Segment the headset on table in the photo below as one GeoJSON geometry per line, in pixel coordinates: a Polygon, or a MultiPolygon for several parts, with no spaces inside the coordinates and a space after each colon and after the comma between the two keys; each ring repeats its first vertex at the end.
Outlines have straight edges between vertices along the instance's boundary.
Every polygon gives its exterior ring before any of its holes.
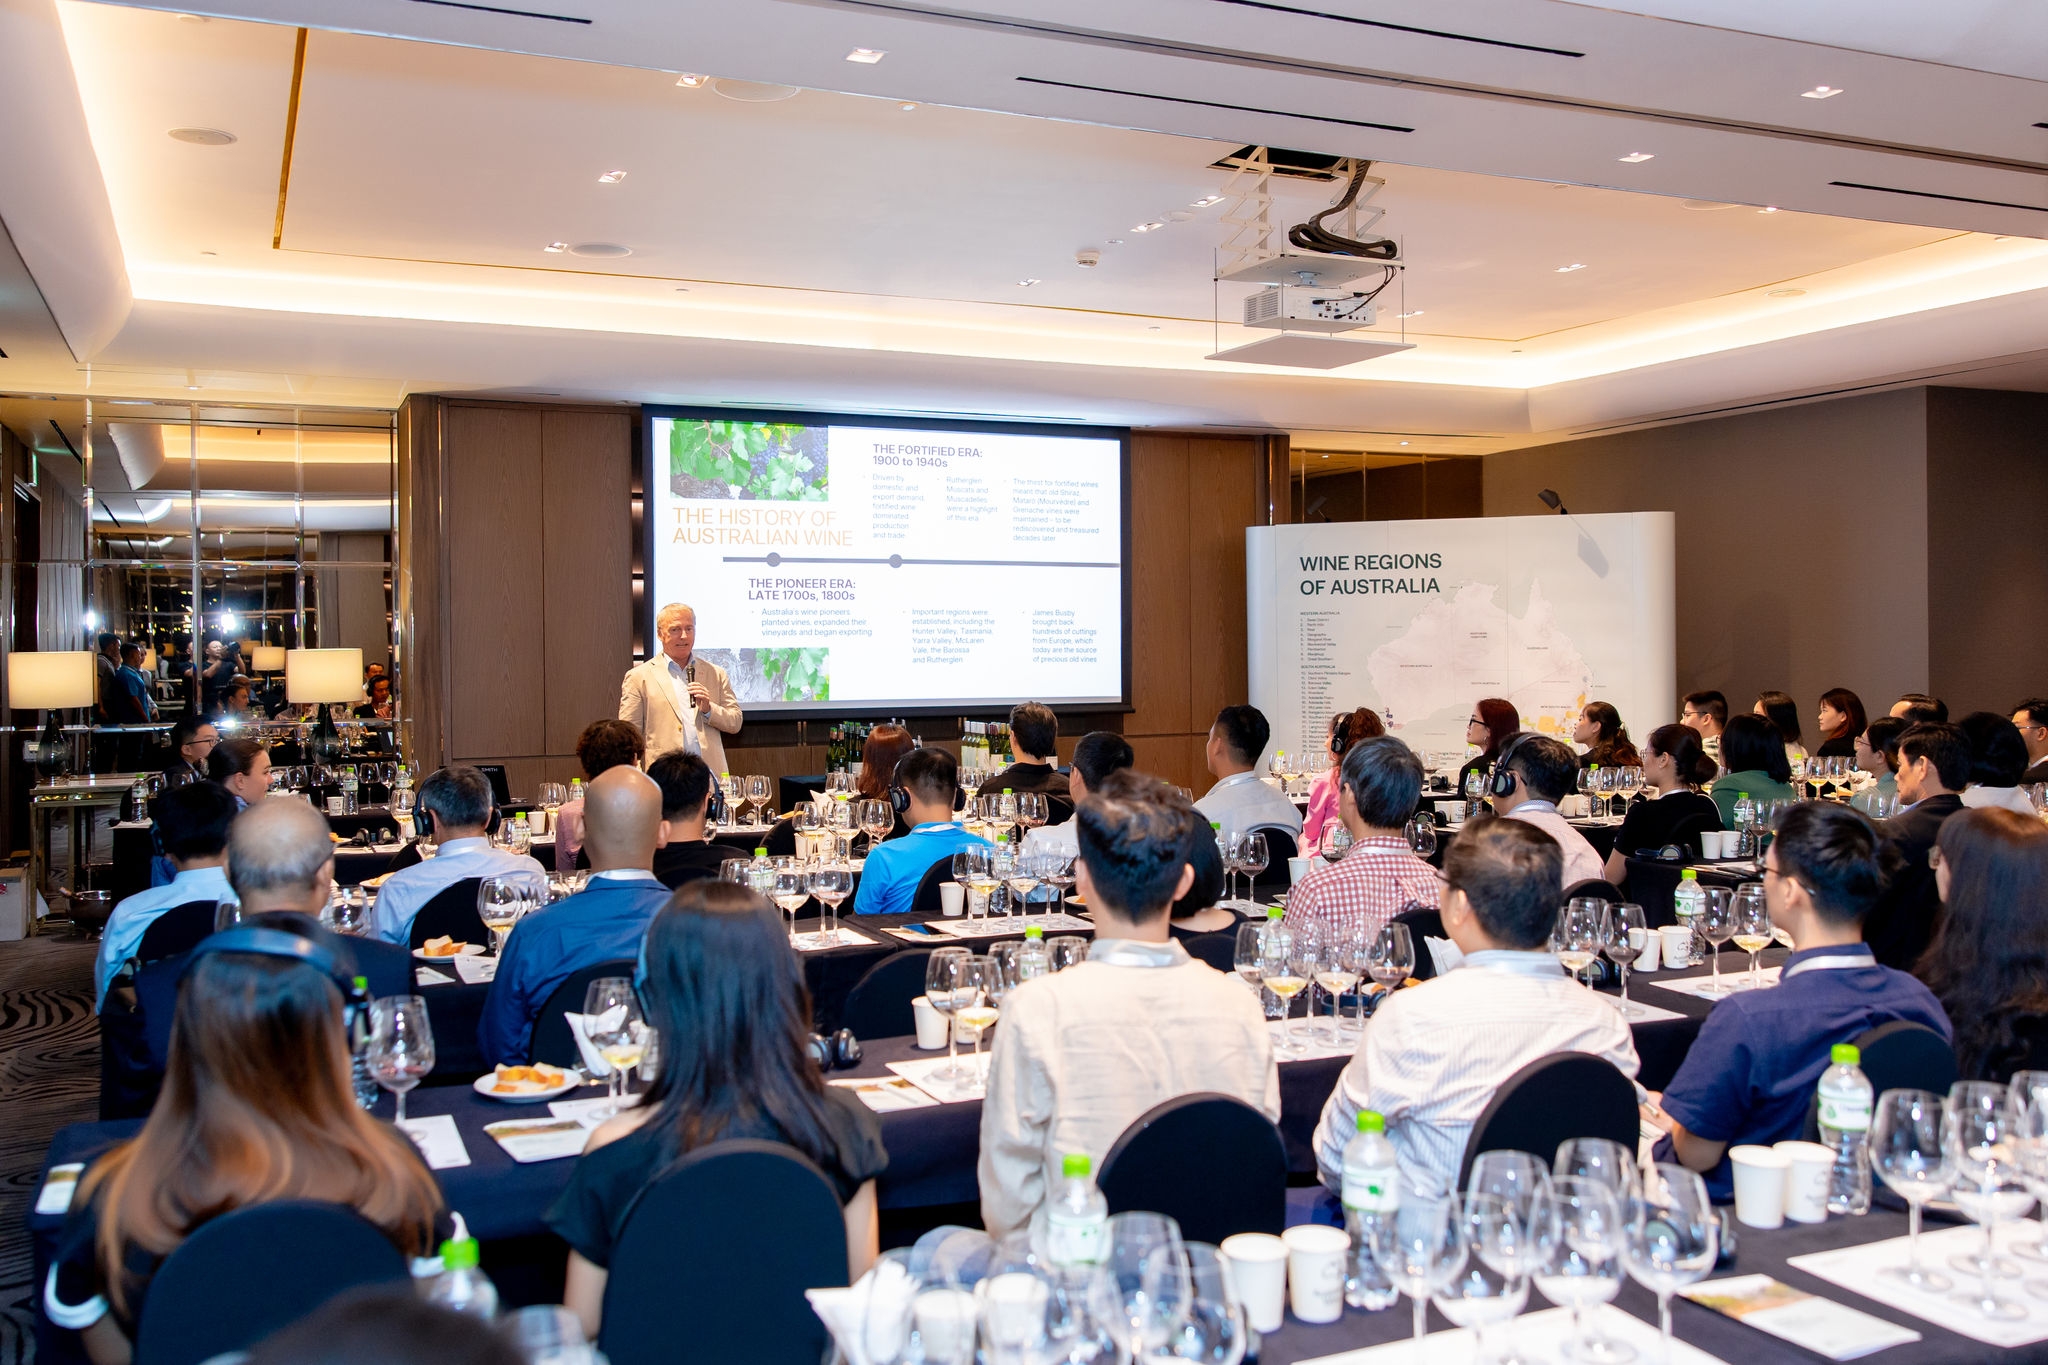
{"type": "Polygon", "coordinates": [[[291,931],[244,923],[210,935],[192,950],[180,974],[181,985],[203,956],[215,953],[229,952],[271,957],[298,963],[319,972],[337,987],[346,1006],[360,1006],[368,1003],[368,994],[358,983],[357,973],[343,965],[340,958],[326,946],[291,931]]]}

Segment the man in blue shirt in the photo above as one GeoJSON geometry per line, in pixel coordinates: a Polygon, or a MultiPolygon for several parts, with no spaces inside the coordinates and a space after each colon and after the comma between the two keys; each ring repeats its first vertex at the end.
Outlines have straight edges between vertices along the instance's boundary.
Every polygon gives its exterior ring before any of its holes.
{"type": "Polygon", "coordinates": [[[855,914],[895,914],[909,911],[921,879],[932,866],[964,848],[990,848],[989,842],[969,833],[953,818],[958,769],[957,760],[946,750],[922,746],[905,755],[896,765],[891,792],[895,800],[907,799],[907,816],[913,828],[907,835],[875,845],[867,855],[854,904],[855,914]]]}
{"type": "Polygon", "coordinates": [[[130,643],[122,646],[120,652],[120,666],[116,671],[112,696],[105,702],[109,716],[114,724],[147,724],[158,720],[158,710],[148,680],[140,669],[144,654],[140,646],[130,643]]]}
{"type": "Polygon", "coordinates": [[[169,882],[128,896],[115,907],[103,931],[95,968],[96,1009],[104,1002],[109,985],[128,959],[135,955],[148,928],[167,910],[190,903],[235,900],[223,867],[229,829],[238,811],[237,800],[220,785],[200,780],[171,790],[155,799],[153,815],[164,852],[175,871],[169,882]]]}
{"type": "Polygon", "coordinates": [[[526,871],[545,881],[546,871],[533,857],[509,853],[492,845],[486,836],[494,801],[489,779],[473,765],[455,764],[431,774],[418,788],[417,805],[428,816],[438,848],[436,856],[393,873],[379,891],[373,914],[372,931],[376,937],[401,946],[409,942],[413,919],[432,898],[462,880],[526,871]]]}
{"type": "Polygon", "coordinates": [[[551,994],[577,971],[609,961],[636,959],[647,926],[671,894],[650,871],[662,818],[662,796],[657,784],[633,766],[609,768],[585,787],[584,846],[593,869],[586,890],[522,918],[506,939],[479,1025],[479,1043],[487,1063],[517,1065],[529,1062],[534,1023],[551,994]]]}
{"type": "Polygon", "coordinates": [[[1763,882],[1774,924],[1790,933],[1796,946],[1774,987],[1736,993],[1716,1005],[1659,1103],[1671,1122],[1669,1134],[1656,1145],[1657,1160],[1675,1160],[1707,1177],[1709,1192],[1719,1200],[1731,1197],[1732,1183],[1725,1155],[1729,1146],[1797,1139],[1834,1044],[1848,1043],[1878,1024],[1900,1019],[1925,1026],[1950,1039],[1951,1025],[1934,995],[1911,975],[1879,965],[1863,937],[1863,920],[1883,891],[1879,836],[1863,815],[1840,806],[1808,801],[1790,809],[1763,860],[1763,882]]]}

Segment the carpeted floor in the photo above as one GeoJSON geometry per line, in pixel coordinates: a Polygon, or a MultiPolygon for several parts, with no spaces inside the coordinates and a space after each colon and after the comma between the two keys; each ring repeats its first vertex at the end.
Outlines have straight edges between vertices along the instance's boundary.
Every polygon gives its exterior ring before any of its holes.
{"type": "Polygon", "coordinates": [[[33,1359],[31,1256],[24,1220],[49,1141],[58,1127],[97,1117],[98,1037],[92,1006],[92,969],[96,945],[59,932],[19,942],[0,942],[0,1242],[0,1365],[23,1365],[33,1359]]]}

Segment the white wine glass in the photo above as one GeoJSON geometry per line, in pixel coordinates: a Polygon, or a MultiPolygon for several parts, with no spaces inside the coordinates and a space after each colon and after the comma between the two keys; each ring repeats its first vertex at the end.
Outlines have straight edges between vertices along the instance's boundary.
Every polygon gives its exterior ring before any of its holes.
{"type": "Polygon", "coordinates": [[[366,1066],[374,1080],[395,1096],[395,1123],[404,1124],[406,1094],[431,1072],[435,1063],[435,1044],[424,1000],[417,996],[381,997],[370,1004],[370,1033],[366,1049],[366,1066]]]}
{"type": "Polygon", "coordinates": [[[491,935],[493,954],[502,957],[507,936],[529,904],[527,893],[518,883],[524,879],[515,874],[501,874],[482,878],[478,884],[477,907],[479,917],[491,935]]]}
{"type": "Polygon", "coordinates": [[[1603,1336],[1589,1321],[1587,1310],[1614,1300],[1622,1284],[1623,1211],[1626,1197],[1605,1181],[1590,1177],[1554,1177],[1549,1188],[1542,1262],[1533,1275],[1537,1289],[1553,1303],[1571,1311],[1574,1333],[1563,1349],[1565,1356],[1584,1365],[1624,1365],[1635,1358],[1634,1348],[1603,1336]]]}
{"type": "Polygon", "coordinates": [[[1908,1260],[1905,1266],[1888,1266],[1878,1271],[1886,1280],[1921,1292],[1944,1293],[1954,1286],[1949,1277],[1925,1267],[1919,1251],[1923,1205],[1949,1191],[1955,1181],[1955,1168],[1942,1140],[1942,1097],[1918,1089],[1887,1090],[1879,1096],[1872,1115],[1869,1139],[1872,1170],[1908,1205],[1908,1260]]]}
{"type": "Polygon", "coordinates": [[[853,869],[841,862],[828,862],[812,868],[808,873],[807,886],[810,895],[826,907],[827,924],[823,940],[828,944],[837,943],[839,928],[839,907],[853,892],[853,869]]]}
{"type": "Polygon", "coordinates": [[[935,949],[927,960],[926,996],[931,1006],[949,1020],[947,1065],[933,1073],[937,1079],[952,1081],[963,1079],[968,1073],[957,1061],[957,1033],[950,1025],[965,982],[969,979],[964,965],[972,955],[965,947],[948,946],[935,949]]]}
{"type": "Polygon", "coordinates": [[[1354,964],[1354,951],[1351,939],[1340,939],[1334,936],[1320,945],[1315,975],[1315,984],[1324,991],[1329,1001],[1329,1026],[1320,1035],[1326,1043],[1335,1046],[1341,1041],[1339,1017],[1342,997],[1354,991],[1360,980],[1359,970],[1354,964]]]}
{"type": "Polygon", "coordinates": [[[2015,1265],[1996,1256],[1996,1233],[1999,1223],[2023,1216],[2034,1203],[2016,1159],[2005,1086],[1989,1082],[1961,1081],[1951,1088],[1943,1110],[1943,1145],[1956,1171],[1952,1197],[1959,1210],[1984,1228],[1983,1249],[1979,1254],[1958,1256],[1950,1262],[1957,1268],[1979,1274],[1982,1292],[1965,1296],[1982,1317],[1995,1321],[2019,1321],[2029,1316],[2026,1307],[1998,1295],[1997,1279],[2019,1273],[2015,1265]]]}
{"type": "Polygon", "coordinates": [[[970,955],[955,978],[953,1018],[959,1026],[971,1030],[974,1044],[973,1056],[969,1066],[973,1075],[981,1076],[981,1044],[986,1031],[996,1023],[1000,1013],[997,998],[1002,989],[1000,964],[988,956],[970,955]]]}
{"type": "Polygon", "coordinates": [[[1405,1192],[1396,1208],[1373,1224],[1367,1250],[1394,1287],[1411,1299],[1413,1310],[1413,1336],[1419,1359],[1427,1332],[1426,1316],[1429,1297],[1450,1283],[1464,1267],[1469,1253],[1458,1196],[1431,1196],[1405,1192]]]}
{"type": "Polygon", "coordinates": [[[1551,952],[1574,979],[1597,959],[1605,945],[1601,914],[1605,902],[1583,897],[1574,899],[1558,912],[1551,938],[1551,952]]]}
{"type": "Polygon", "coordinates": [[[1282,1000],[1283,1024],[1279,1051],[1290,1054],[1300,1051],[1293,1035],[1291,1001],[1309,985],[1309,973],[1298,969],[1298,945],[1301,934],[1278,921],[1269,921],[1260,942],[1261,984],[1282,1000]]]}
{"type": "Polygon", "coordinates": [[[1674,1292],[1707,1276],[1717,1259],[1719,1226],[1700,1175],[1674,1163],[1657,1163],[1645,1176],[1642,1191],[1629,1199],[1624,1219],[1623,1259],[1630,1276],[1657,1296],[1663,1361],[1670,1365],[1672,1336],[1670,1299],[1674,1292]]]}
{"type": "Polygon", "coordinates": [[[1749,954],[1749,964],[1744,989],[1758,989],[1762,984],[1758,963],[1760,951],[1773,942],[1773,927],[1763,886],[1759,883],[1746,883],[1737,889],[1732,902],[1732,940],[1738,948],[1749,954]]]}
{"type": "Polygon", "coordinates": [[[810,898],[809,875],[805,868],[794,859],[777,859],[778,865],[775,869],[772,899],[790,918],[790,941],[793,946],[803,946],[796,930],[798,912],[810,898]]]}
{"type": "Polygon", "coordinates": [[[639,1061],[642,1046],[633,1027],[642,1022],[639,1002],[630,977],[605,977],[592,980],[586,987],[582,1025],[583,1033],[608,1066],[606,1102],[596,1117],[607,1119],[616,1115],[624,1090],[624,1071],[639,1061]]]}

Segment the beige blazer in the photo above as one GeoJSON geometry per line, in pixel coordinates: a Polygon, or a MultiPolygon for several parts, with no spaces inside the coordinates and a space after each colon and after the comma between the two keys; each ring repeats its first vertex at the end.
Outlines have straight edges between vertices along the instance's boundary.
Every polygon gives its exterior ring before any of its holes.
{"type": "MultiPolygon", "coordinates": [[[[685,719],[666,655],[660,654],[634,667],[623,678],[618,718],[636,724],[647,738],[646,762],[650,762],[666,753],[685,748],[685,719]]],[[[736,735],[744,720],[726,671],[706,660],[695,659],[695,679],[712,697],[711,707],[694,712],[700,754],[715,775],[727,771],[721,732],[736,735]]]]}

